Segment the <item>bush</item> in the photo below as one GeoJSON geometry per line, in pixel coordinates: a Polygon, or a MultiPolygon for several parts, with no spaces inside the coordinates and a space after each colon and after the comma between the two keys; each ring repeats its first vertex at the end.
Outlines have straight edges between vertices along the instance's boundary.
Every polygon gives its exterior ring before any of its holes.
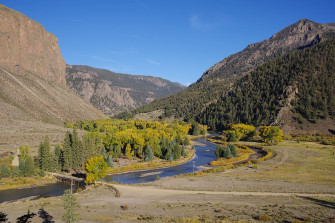
{"type": "Polygon", "coordinates": [[[255,219],[261,221],[268,221],[272,220],[272,217],[271,217],[267,215],[258,215],[260,216],[256,216],[255,219]]]}
{"type": "Polygon", "coordinates": [[[128,210],[128,205],[121,205],[121,209],[124,210],[128,210]]]}

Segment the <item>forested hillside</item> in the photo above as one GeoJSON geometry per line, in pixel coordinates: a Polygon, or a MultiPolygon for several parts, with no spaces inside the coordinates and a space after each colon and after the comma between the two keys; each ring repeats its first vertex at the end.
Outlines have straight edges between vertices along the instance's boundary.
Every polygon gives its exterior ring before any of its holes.
{"type": "Polygon", "coordinates": [[[305,19],[303,19],[287,27],[275,34],[269,39],[253,44],[248,45],[244,50],[230,56],[219,62],[212,67],[205,71],[199,80],[186,89],[172,95],[163,98],[157,99],[145,106],[139,108],[131,112],[124,113],[118,116],[119,118],[132,117],[136,114],[149,112],[161,109],[166,112],[161,117],[168,117],[172,116],[183,119],[188,120],[192,119],[199,115],[209,104],[214,103],[231,87],[233,83],[246,74],[265,62],[272,59],[277,58],[290,52],[310,47],[318,43],[328,39],[335,35],[335,26],[331,24],[321,24],[305,19]]]}
{"type": "Polygon", "coordinates": [[[208,125],[213,129],[222,129],[229,123],[241,123],[252,124],[256,126],[271,124],[276,121],[279,111],[284,107],[289,107],[293,113],[297,122],[302,123],[307,120],[308,122],[317,123],[318,119],[335,118],[335,38],[318,44],[312,47],[297,51],[273,60],[267,62],[250,73],[245,76],[232,87],[232,89],[220,98],[217,103],[213,103],[203,112],[197,118],[197,120],[208,125]]]}

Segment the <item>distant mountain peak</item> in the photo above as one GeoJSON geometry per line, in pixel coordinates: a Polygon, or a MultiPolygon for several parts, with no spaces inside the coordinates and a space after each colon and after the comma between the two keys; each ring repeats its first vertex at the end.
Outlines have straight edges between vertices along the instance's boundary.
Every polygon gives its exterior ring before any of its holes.
{"type": "Polygon", "coordinates": [[[303,34],[316,31],[317,30],[322,30],[326,29],[326,25],[320,24],[310,20],[306,19],[301,19],[295,23],[285,28],[272,36],[270,39],[273,39],[277,37],[281,37],[289,35],[303,34]]]}
{"type": "Polygon", "coordinates": [[[203,73],[203,74],[197,83],[207,80],[219,79],[220,80],[230,78],[234,78],[242,76],[254,69],[259,65],[263,64],[266,61],[287,53],[294,50],[301,49],[314,45],[332,36],[335,36],[335,26],[331,24],[320,24],[307,19],[302,19],[283,29],[275,34],[269,39],[256,43],[250,44],[242,51],[225,58],[224,60],[220,61],[203,73]]]}

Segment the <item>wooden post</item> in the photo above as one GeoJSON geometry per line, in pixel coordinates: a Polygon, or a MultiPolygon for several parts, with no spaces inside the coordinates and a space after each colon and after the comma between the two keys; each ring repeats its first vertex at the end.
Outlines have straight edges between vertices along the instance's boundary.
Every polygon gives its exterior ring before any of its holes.
{"type": "Polygon", "coordinates": [[[193,161],[193,175],[194,177],[195,165],[195,161],[193,161]]]}

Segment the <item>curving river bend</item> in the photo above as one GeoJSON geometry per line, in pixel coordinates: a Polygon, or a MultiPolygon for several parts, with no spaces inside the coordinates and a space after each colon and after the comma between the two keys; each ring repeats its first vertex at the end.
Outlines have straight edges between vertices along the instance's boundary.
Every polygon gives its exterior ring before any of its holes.
{"type": "MultiPolygon", "coordinates": [[[[183,164],[176,166],[163,168],[159,169],[139,171],[128,173],[114,175],[110,175],[101,180],[108,182],[114,181],[115,182],[130,184],[142,183],[151,182],[156,180],[158,175],[161,178],[166,177],[189,173],[193,172],[193,167],[195,172],[196,171],[202,168],[200,167],[207,164],[216,159],[215,154],[216,145],[207,141],[203,140],[195,140],[200,143],[204,146],[195,145],[196,152],[195,153],[195,158],[183,164]]],[[[29,188],[19,189],[15,189],[0,191],[0,203],[9,202],[20,200],[33,199],[40,197],[44,197],[59,196],[63,194],[65,190],[69,189],[71,187],[65,184],[59,183],[55,183],[44,186],[41,186],[29,188]]]]}

